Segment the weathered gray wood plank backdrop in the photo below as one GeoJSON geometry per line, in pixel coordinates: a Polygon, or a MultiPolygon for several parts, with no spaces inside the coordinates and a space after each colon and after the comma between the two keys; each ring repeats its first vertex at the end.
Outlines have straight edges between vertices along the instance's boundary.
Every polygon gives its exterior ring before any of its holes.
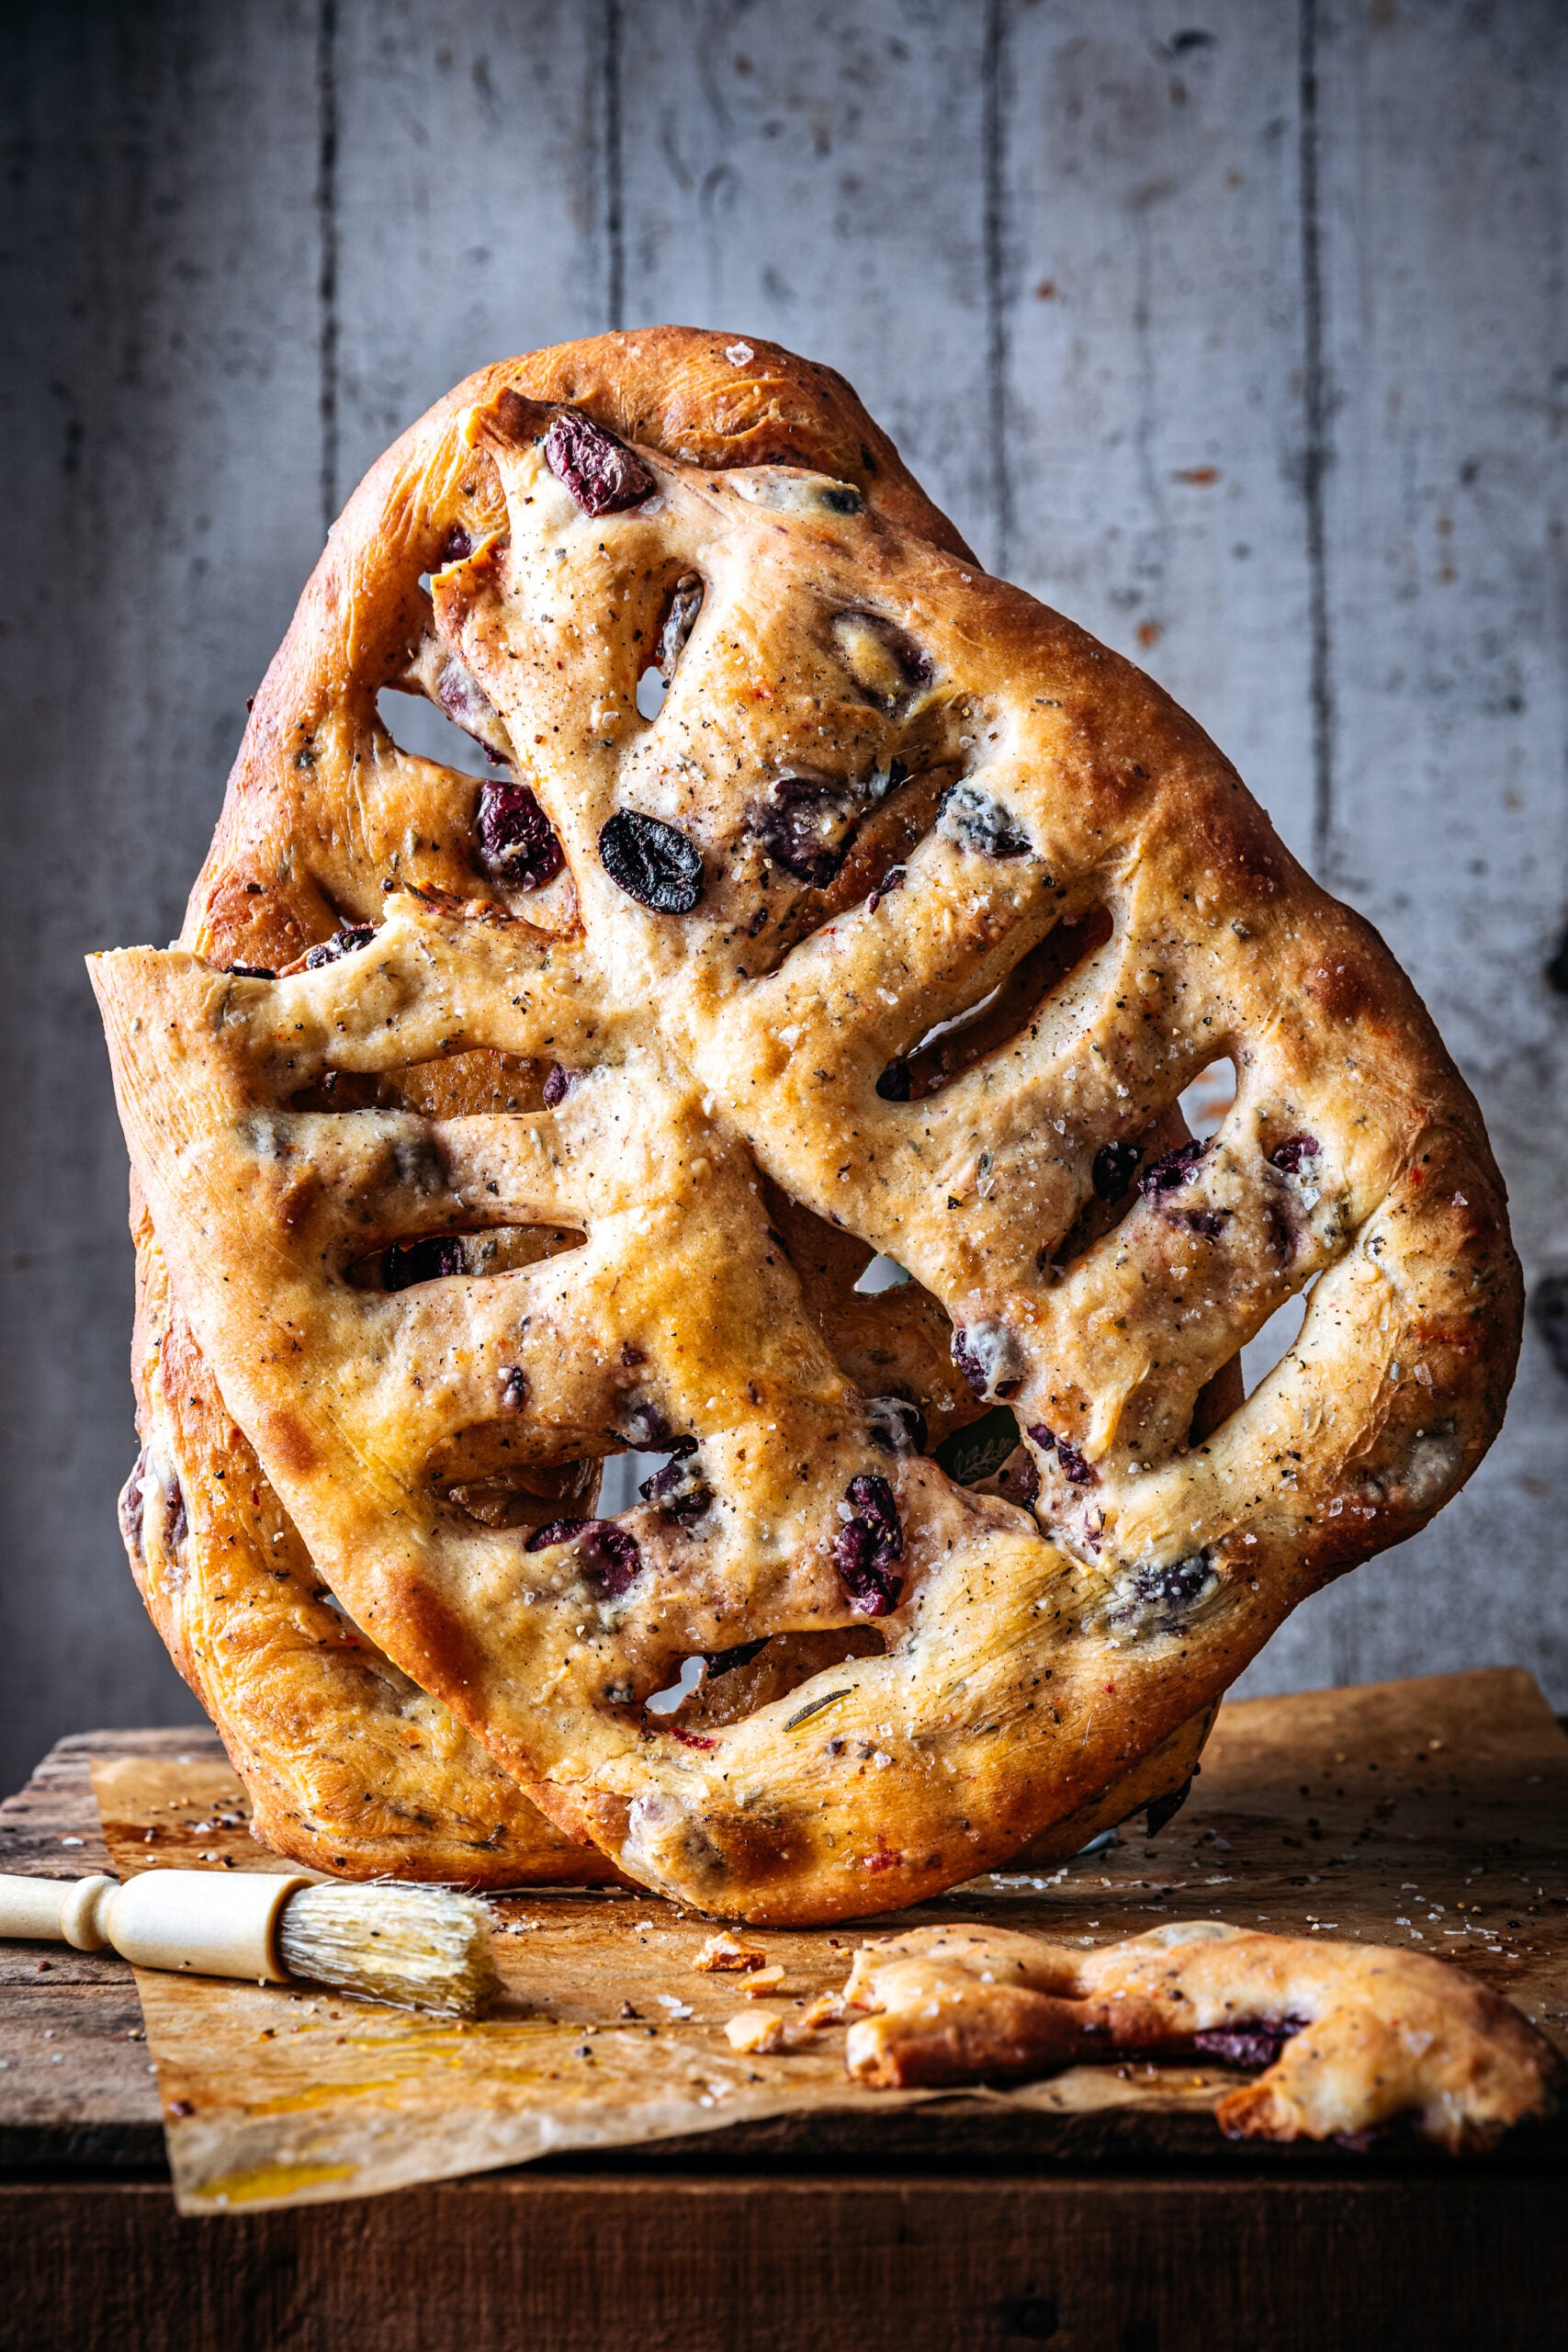
{"type": "MultiPolygon", "coordinates": [[[[91,946],[170,936],[210,828],[245,707],[336,505],[386,441],[455,379],[491,356],[615,324],[678,319],[773,336],[843,368],[987,558],[1147,663],[1231,752],[1298,853],[1382,926],[1415,974],[1489,1113],[1533,1287],[1568,1264],[1568,956],[1549,981],[1568,902],[1562,563],[1567,14],[1557,0],[50,0],[8,10],[3,406],[9,554],[5,605],[6,1264],[1,1781],[67,1728],[175,1718],[189,1706],[144,1622],[118,1553],[112,1498],[131,1454],[123,1156],[80,956],[91,946]]],[[[1472,1487],[1420,1539],[1307,1606],[1253,1672],[1255,1689],[1518,1659],[1568,1697],[1568,1372],[1532,1331],[1507,1430],[1472,1487]]]]}

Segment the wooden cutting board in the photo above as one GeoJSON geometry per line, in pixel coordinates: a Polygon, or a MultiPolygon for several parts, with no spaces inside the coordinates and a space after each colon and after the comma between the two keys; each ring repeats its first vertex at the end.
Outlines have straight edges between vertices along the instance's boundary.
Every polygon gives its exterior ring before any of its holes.
{"type": "MultiPolygon", "coordinates": [[[[724,2019],[745,2007],[736,1981],[691,1970],[709,1925],[647,1896],[615,1891],[502,1897],[494,1904],[506,1998],[495,2018],[461,2030],[341,1998],[139,1972],[136,1979],[152,2064],[181,2210],[209,2213],[339,2199],[574,2149],[634,2148],[672,2155],[719,2132],[735,2157],[1042,2155],[1089,2161],[1225,2160],[1209,2109],[1226,2075],[1192,2064],[1079,2069],[1009,2092],[889,2096],[859,2091],[844,2078],[837,2032],[788,2058],[740,2060],[723,2040],[724,2019]]],[[[980,1880],[898,1919],[985,1919],[1096,1944],[1177,1917],[1211,1917],[1291,1932],[1406,1943],[1472,1967],[1561,2041],[1568,2041],[1568,1742],[1529,1675],[1499,1670],[1225,1706],[1188,1808],[1152,1843],[1134,1831],[1059,1870],[980,1880]]],[[[151,1865],[279,1868],[247,1838],[239,1787],[209,1738],[97,1736],[91,1758],[108,1855],[121,1873],[151,1865]]],[[[763,1932],[754,1939],[785,1967],[786,2003],[841,1983],[859,1936],[896,1921],[855,1928],[763,1932]]],[[[34,1798],[30,1865],[62,1876],[93,1865],[92,1849],[39,1838],[34,1798]]],[[[61,2018],[25,2088],[36,2102],[70,2029],[61,2018]]],[[[6,2106],[25,2085],[0,2072],[0,2145],[6,2106]]],[[[96,1959],[102,1982],[125,1981],[123,1963],[96,1959]]]]}

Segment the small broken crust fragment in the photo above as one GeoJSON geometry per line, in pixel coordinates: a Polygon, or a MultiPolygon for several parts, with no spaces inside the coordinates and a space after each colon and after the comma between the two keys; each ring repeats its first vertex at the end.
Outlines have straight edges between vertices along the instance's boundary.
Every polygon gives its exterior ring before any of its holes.
{"type": "Polygon", "coordinates": [[[725,1929],[709,1938],[694,1956],[691,1966],[699,1973],[730,1972],[748,1973],[762,1970],[766,1964],[766,1952],[759,1947],[745,1945],[732,1930],[725,1929]]]}
{"type": "Polygon", "coordinates": [[[862,2012],[846,2037],[846,2067],[856,2082],[878,2089],[1029,2077],[1130,2052],[1194,2053],[1265,2070],[1217,2101],[1215,2117],[1230,2138],[1355,2140],[1400,2120],[1452,2154],[1489,2147],[1512,2125],[1550,2112],[1562,2095],[1564,2065],[1554,2047],[1507,2001],[1448,1962],[1383,1947],[1251,1933],[1214,1922],[1179,1922],[1088,1953],[1016,1931],[964,1927],[924,1928],[861,1947],[844,1993],[847,2010],[862,2012]]]}

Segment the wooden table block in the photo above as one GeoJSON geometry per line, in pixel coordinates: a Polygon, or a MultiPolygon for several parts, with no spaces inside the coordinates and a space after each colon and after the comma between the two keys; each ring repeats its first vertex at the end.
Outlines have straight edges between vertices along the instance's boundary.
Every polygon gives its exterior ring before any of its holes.
{"type": "MultiPolygon", "coordinates": [[[[1561,2340],[1568,2309],[1560,2217],[1568,2171],[1560,2131],[1536,2132],[1484,2161],[1229,2150],[1201,2116],[1162,2149],[1056,2137],[982,2099],[903,2112],[896,2132],[814,2143],[758,2131],[535,2165],[331,2206],[180,2221],[166,2181],[158,2103],[129,1971],[116,1957],[0,1946],[0,2244],[7,2247],[0,2346],[258,2347],[574,2351],[625,2335],[641,2347],[990,2347],[1054,2340],[1073,2350],[1523,2345],[1561,2340]]],[[[1568,2004],[1568,1879],[1562,1871],[1568,1747],[1528,1676],[1496,1672],[1226,1708],[1194,1801],[1155,1847],[1134,1832],[1038,1895],[1056,1933],[1075,1912],[1114,1933],[1184,1912],[1308,1931],[1313,1920],[1461,1957],[1561,2037],[1568,2004]]],[[[205,1735],[94,1734],[62,1743],[0,1815],[0,1866],[65,1877],[106,1862],[87,1770],[93,1755],[214,1756],[205,1735]]],[[[943,1906],[990,1909],[980,1887],[943,1906]]]]}

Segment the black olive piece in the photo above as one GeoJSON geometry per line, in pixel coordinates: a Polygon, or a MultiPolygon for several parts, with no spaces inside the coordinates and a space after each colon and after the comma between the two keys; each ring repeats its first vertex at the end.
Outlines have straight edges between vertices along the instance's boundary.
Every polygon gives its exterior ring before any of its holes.
{"type": "Polygon", "coordinates": [[[854,828],[854,806],[842,786],[814,779],[784,776],[772,786],[769,801],[754,820],[754,831],[770,856],[793,875],[815,888],[827,888],[841,868],[854,828]]]}
{"type": "Polygon", "coordinates": [[[1002,862],[1031,853],[1032,843],[999,802],[973,785],[963,781],[950,787],[943,797],[938,830],[956,841],[962,848],[1002,862]]]}
{"type": "Polygon", "coordinates": [[[644,1500],[656,1504],[672,1517],[688,1524],[704,1514],[712,1500],[711,1489],[687,1450],[679,1450],[662,1468],[639,1484],[638,1492],[644,1500]]]}
{"type": "Polygon", "coordinates": [[[606,872],[624,892],[651,910],[677,914],[690,913],[703,895],[704,875],[701,854],[695,845],[674,827],[639,811],[621,808],[606,821],[599,835],[599,853],[606,872]]]}
{"type": "Polygon", "coordinates": [[[1141,1156],[1139,1146],[1129,1141],[1119,1140],[1107,1143],[1097,1151],[1092,1164],[1091,1182],[1096,1196],[1108,1204],[1114,1204],[1126,1194],[1141,1156]]]}
{"type": "Polygon", "coordinates": [[[307,969],[317,969],[335,962],[367,946],[375,937],[375,925],[347,925],[334,933],[328,941],[313,946],[307,952],[304,961],[307,969]]]}

